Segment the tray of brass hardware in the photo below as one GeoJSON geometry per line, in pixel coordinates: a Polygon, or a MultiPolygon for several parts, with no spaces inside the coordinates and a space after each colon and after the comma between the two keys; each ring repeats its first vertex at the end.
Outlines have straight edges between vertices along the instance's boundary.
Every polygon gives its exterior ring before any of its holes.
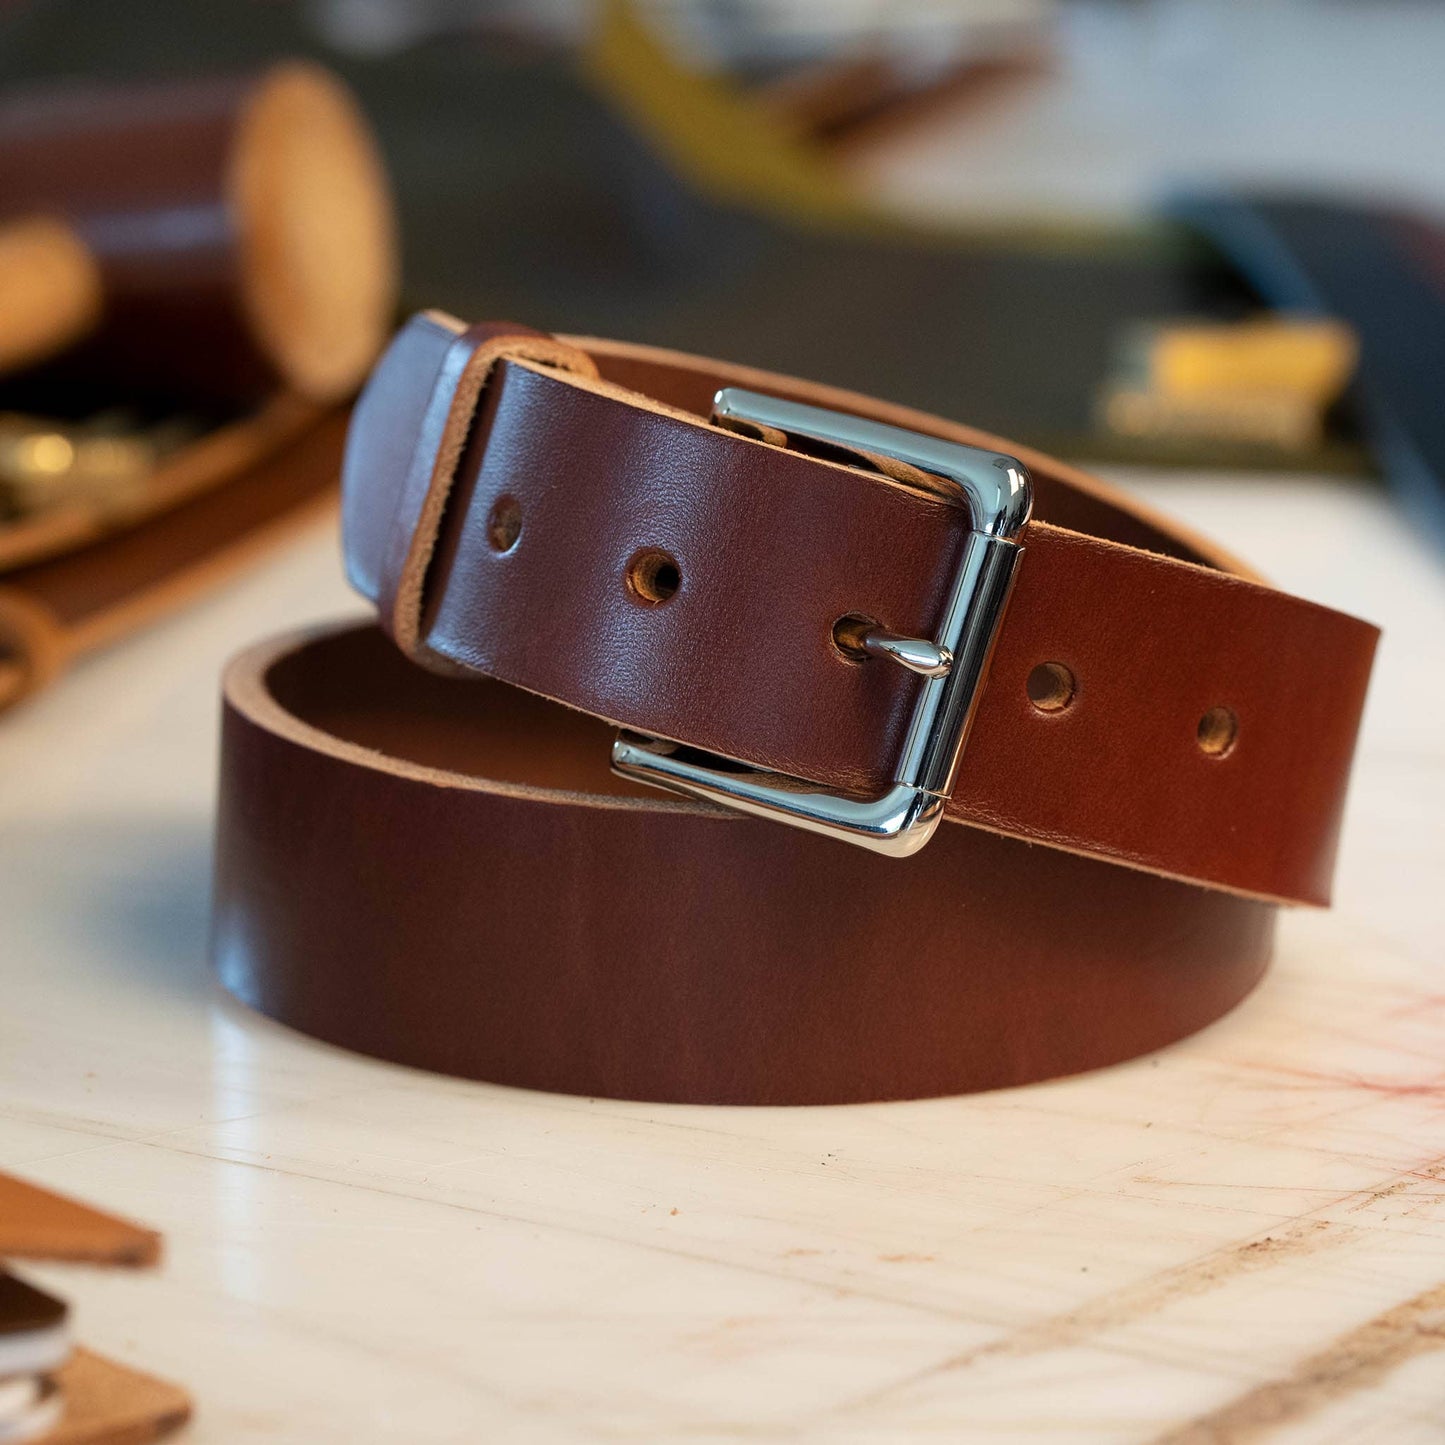
{"type": "Polygon", "coordinates": [[[144,421],[124,409],[107,410],[77,421],[0,409],[0,574],[86,545],[116,530],[132,527],[235,476],[291,443],[317,422],[323,407],[283,392],[242,417],[215,424],[184,414],[144,421]]]}

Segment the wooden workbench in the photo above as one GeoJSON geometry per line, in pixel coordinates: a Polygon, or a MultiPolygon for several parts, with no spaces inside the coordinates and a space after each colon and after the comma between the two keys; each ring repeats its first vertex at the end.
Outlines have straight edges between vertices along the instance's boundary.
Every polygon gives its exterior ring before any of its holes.
{"type": "Polygon", "coordinates": [[[204,960],[218,668],[229,651],[267,631],[354,607],[340,583],[333,535],[320,529],[222,595],[89,664],[0,726],[0,1165],[160,1227],[170,1254],[159,1277],[41,1273],[74,1301],[85,1342],[188,1384],[198,1404],[189,1439],[199,1442],[672,1440],[1425,1441],[1445,1438],[1445,566],[1367,485],[1198,479],[1145,482],[1150,497],[1217,535],[1291,587],[1387,626],[1352,802],[1336,910],[1286,918],[1277,967],[1247,1004],[1201,1036],[1156,1056],[1090,1076],[982,1097],[835,1109],[757,1110],[663,1107],[541,1095],[429,1077],[319,1046],[243,1010],[216,990],[204,960]]]}

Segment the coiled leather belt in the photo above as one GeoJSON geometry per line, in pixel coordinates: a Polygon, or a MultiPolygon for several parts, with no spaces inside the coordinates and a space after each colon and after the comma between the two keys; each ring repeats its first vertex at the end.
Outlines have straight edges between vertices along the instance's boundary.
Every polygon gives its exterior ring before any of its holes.
{"type": "Polygon", "coordinates": [[[1370,625],[1272,590],[1221,551],[1074,469],[958,425],[833,389],[644,347],[461,323],[431,312],[409,322],[382,360],[353,417],[344,472],[345,551],[351,581],[378,606],[381,627],[349,626],[267,642],[232,663],[226,689],[214,952],[224,984],[260,1010],[325,1039],[403,1062],[514,1085],[649,1099],[757,1103],[838,1102],[986,1089],[1089,1068],[1155,1048],[1215,1019],[1248,991],[1266,966],[1278,903],[1325,904],[1351,756],[1377,634],[1370,625]]]}

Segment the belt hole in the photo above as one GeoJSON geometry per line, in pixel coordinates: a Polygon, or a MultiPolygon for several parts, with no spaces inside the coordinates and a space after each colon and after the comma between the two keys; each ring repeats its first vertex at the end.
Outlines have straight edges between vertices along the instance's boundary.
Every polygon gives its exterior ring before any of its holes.
{"type": "Polygon", "coordinates": [[[1037,711],[1048,714],[1061,712],[1072,703],[1076,690],[1076,680],[1071,670],[1060,662],[1044,662],[1035,666],[1028,675],[1026,686],[1029,701],[1037,711]]]}
{"type": "Polygon", "coordinates": [[[512,495],[502,495],[494,503],[488,516],[487,535],[490,546],[498,553],[508,553],[516,544],[522,528],[522,513],[520,503],[512,495]]]}
{"type": "Polygon", "coordinates": [[[855,613],[849,613],[838,618],[832,626],[832,642],[836,650],[845,659],[851,662],[860,662],[868,660],[869,655],[862,646],[862,638],[870,629],[880,626],[876,619],[855,613]]]}
{"type": "Polygon", "coordinates": [[[1196,733],[1197,744],[1201,751],[1208,756],[1218,758],[1226,757],[1233,749],[1237,740],[1239,723],[1236,714],[1226,706],[1215,706],[1206,711],[1199,720],[1196,733]]]}
{"type": "Polygon", "coordinates": [[[661,605],[671,600],[681,586],[680,568],[675,558],[665,551],[657,548],[644,548],[635,553],[628,563],[626,574],[627,588],[633,599],[649,606],[661,605]]]}

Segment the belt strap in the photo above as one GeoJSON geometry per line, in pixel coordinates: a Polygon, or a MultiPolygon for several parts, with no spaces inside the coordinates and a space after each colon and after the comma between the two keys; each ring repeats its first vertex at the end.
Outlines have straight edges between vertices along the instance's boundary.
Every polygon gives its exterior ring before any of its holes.
{"type": "Polygon", "coordinates": [[[375,627],[355,627],[267,641],[234,660],[226,677],[212,954],[222,983],[250,1006],[321,1039],[407,1064],[514,1086],[658,1101],[749,1104],[837,1103],[946,1094],[1013,1085],[1099,1066],[1155,1049],[1211,1022],[1246,994],[1266,967],[1275,907],[968,827],[944,827],[922,852],[902,861],[623,783],[607,770],[607,726],[503,684],[442,678],[411,666],[375,627]]]}
{"type": "Polygon", "coordinates": [[[1267,963],[1277,900],[1324,902],[1375,629],[1270,589],[1230,558],[1102,484],[1025,449],[1007,449],[1033,472],[1038,502],[944,826],[918,855],[901,862],[647,788],[608,771],[609,728],[617,724],[847,790],[883,784],[920,679],[881,661],[849,659],[833,642],[836,619],[854,614],[928,637],[968,526],[943,490],[727,432],[704,420],[718,386],[740,386],[998,451],[995,438],[847,393],[649,348],[461,324],[433,313],[410,322],[379,367],[353,419],[344,474],[346,553],[352,581],[379,604],[383,629],[356,627],[263,643],[227,673],[214,952],[226,986],[263,1011],[324,1038],[400,1061],[509,1084],[661,1100],[750,1103],[839,1102],[985,1089],[1088,1068],[1155,1048],[1216,1018],[1249,990],[1267,963]],[[666,601],[629,591],[629,564],[660,553],[677,569],[666,601]],[[1067,669],[1075,687],[1068,707],[1040,710],[1027,683],[1040,663],[1067,669]],[[1227,707],[1238,726],[1232,748],[1201,747],[1200,718],[1227,707]]]}
{"type": "Polygon", "coordinates": [[[707,425],[715,390],[736,385],[1017,456],[1031,470],[1038,496],[1017,581],[947,814],[952,820],[1202,883],[1281,901],[1327,903],[1341,810],[1377,633],[1370,625],[1269,588],[1239,562],[1096,480],[1043,456],[936,418],[826,387],[659,350],[580,338],[548,363],[534,359],[538,340],[503,328],[472,329],[434,313],[413,320],[381,362],[354,416],[343,475],[349,575],[409,656],[434,668],[493,677],[628,728],[858,793],[886,785],[918,682],[901,669],[848,663],[832,642],[840,616],[874,617],[899,634],[930,636],[966,529],[947,497],[707,425]],[[681,585],[666,606],[641,606],[626,584],[629,559],[654,552],[675,562],[681,585]],[[1030,703],[1029,674],[1049,662],[1068,669],[1075,691],[1069,707],[1047,712],[1030,703]],[[1200,719],[1226,708],[1238,727],[1227,757],[1200,747],[1200,719]],[[501,551],[493,534],[499,502],[521,523],[517,544],[501,551]]]}

